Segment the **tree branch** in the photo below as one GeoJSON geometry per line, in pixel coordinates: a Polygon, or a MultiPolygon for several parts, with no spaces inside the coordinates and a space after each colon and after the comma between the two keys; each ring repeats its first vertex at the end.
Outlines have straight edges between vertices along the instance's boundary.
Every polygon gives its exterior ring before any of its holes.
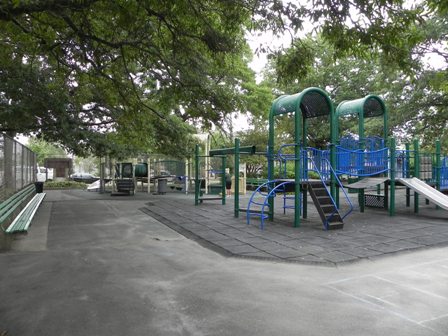
{"type": "Polygon", "coordinates": [[[47,0],[43,1],[2,1],[0,4],[0,20],[6,21],[10,21],[14,18],[25,14],[38,13],[48,11],[60,11],[66,9],[77,10],[81,10],[89,7],[99,0],[47,0]]]}

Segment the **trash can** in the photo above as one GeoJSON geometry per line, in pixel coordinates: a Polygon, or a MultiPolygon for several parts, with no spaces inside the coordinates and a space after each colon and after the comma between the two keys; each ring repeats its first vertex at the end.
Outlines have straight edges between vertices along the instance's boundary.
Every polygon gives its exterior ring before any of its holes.
{"type": "Polygon", "coordinates": [[[160,194],[165,194],[167,191],[167,179],[165,178],[159,178],[158,180],[158,184],[157,193],[160,194]]]}
{"type": "Polygon", "coordinates": [[[36,193],[43,193],[43,188],[44,182],[35,182],[35,187],[36,193]]]}

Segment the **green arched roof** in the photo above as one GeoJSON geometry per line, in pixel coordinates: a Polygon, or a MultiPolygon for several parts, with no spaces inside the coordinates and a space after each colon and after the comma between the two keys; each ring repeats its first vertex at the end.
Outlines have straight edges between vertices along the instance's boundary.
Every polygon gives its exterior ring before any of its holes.
{"type": "Polygon", "coordinates": [[[273,104],[271,111],[271,116],[279,115],[289,113],[295,113],[300,110],[304,118],[312,118],[331,114],[333,107],[332,102],[327,93],[321,89],[312,87],[313,88],[308,88],[299,93],[292,95],[285,95],[278,98],[273,104]]]}
{"type": "Polygon", "coordinates": [[[380,116],[384,115],[386,112],[386,108],[383,100],[379,96],[373,95],[369,95],[363,98],[353,100],[341,102],[336,109],[336,116],[353,115],[358,115],[362,114],[364,118],[368,118],[380,116]]]}

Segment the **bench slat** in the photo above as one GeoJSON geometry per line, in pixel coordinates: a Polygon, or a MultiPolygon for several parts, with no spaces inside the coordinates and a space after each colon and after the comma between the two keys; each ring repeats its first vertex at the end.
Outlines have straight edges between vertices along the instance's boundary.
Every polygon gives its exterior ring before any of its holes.
{"type": "Polygon", "coordinates": [[[36,195],[40,195],[34,205],[32,214],[31,215],[27,221],[24,227],[24,231],[27,231],[30,225],[33,218],[39,207],[46,195],[45,193],[41,193],[36,195]]]}
{"type": "Polygon", "coordinates": [[[26,198],[34,192],[34,189],[31,189],[21,195],[20,199],[16,199],[12,202],[8,204],[8,207],[5,207],[0,213],[0,224],[4,224],[3,223],[17,208],[17,207],[21,205],[26,198]]]}
{"type": "Polygon", "coordinates": [[[32,219],[34,216],[39,206],[43,200],[46,194],[44,193],[39,193],[34,196],[22,210],[6,230],[7,233],[22,232],[27,231],[32,219]]]}
{"type": "Polygon", "coordinates": [[[29,185],[20,191],[16,193],[1,203],[0,204],[0,215],[5,209],[5,211],[11,207],[17,200],[21,198],[25,195],[27,195],[35,190],[35,189],[34,185],[29,185]]]}
{"type": "Polygon", "coordinates": [[[32,217],[33,213],[35,210],[37,202],[35,201],[39,198],[34,197],[24,208],[15,219],[11,225],[11,228],[10,232],[16,232],[25,231],[24,229],[26,225],[29,218],[32,217]]]}

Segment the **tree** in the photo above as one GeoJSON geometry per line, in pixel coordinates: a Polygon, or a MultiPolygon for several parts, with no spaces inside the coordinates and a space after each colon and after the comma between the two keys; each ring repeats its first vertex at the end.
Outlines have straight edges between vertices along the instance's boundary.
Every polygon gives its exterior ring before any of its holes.
{"type": "MultiPolygon", "coordinates": [[[[248,130],[239,132],[237,136],[240,138],[240,142],[241,146],[256,146],[257,152],[266,153],[266,149],[268,141],[268,131],[266,125],[262,128],[260,124],[258,127],[253,129],[248,130]]],[[[266,156],[262,155],[246,155],[241,157],[241,160],[246,163],[246,172],[248,177],[253,178],[263,176],[267,176],[267,160],[266,156]]]]}
{"type": "MultiPolygon", "coordinates": [[[[278,65],[285,75],[292,69],[304,75],[310,68],[310,49],[296,33],[303,29],[304,22],[310,22],[320,29],[322,36],[333,46],[338,57],[349,54],[362,55],[381,52],[385,58],[407,68],[411,62],[404,52],[416,45],[423,38],[411,26],[425,18],[427,3],[407,10],[401,0],[370,1],[366,0],[317,0],[310,4],[264,0],[181,0],[175,1],[97,0],[25,1],[5,1],[0,4],[0,37],[2,44],[0,55],[0,131],[44,135],[50,141],[57,141],[76,153],[92,152],[119,156],[124,152],[152,151],[182,155],[189,134],[194,131],[189,125],[195,123],[200,128],[220,127],[230,113],[249,111],[253,105],[247,96],[257,96],[253,73],[247,66],[251,54],[244,37],[246,29],[271,30],[276,34],[293,33],[295,53],[278,65]],[[358,13],[358,20],[353,20],[352,13],[358,13]]],[[[431,0],[431,11],[444,10],[443,5],[431,0]]]]}
{"type": "MultiPolygon", "coordinates": [[[[409,141],[413,136],[418,136],[422,141],[424,146],[434,147],[434,139],[439,138],[447,140],[448,136],[446,132],[448,115],[448,97],[441,84],[446,73],[445,69],[430,69],[421,62],[419,58],[415,58],[415,65],[412,74],[400,69],[397,65],[385,63],[381,57],[372,57],[368,60],[350,56],[335,60],[335,50],[323,40],[310,40],[306,41],[314,52],[312,56],[313,64],[305,77],[292,79],[296,74],[291,74],[291,79],[284,80],[281,86],[283,92],[290,93],[299,92],[307,87],[316,86],[325,89],[329,94],[336,106],[342,101],[363,97],[369,94],[381,95],[385,100],[389,115],[389,125],[393,135],[403,142],[409,141]]],[[[309,128],[313,131],[308,133],[308,141],[311,146],[324,147],[329,139],[329,123],[327,118],[309,120],[309,128]]],[[[383,126],[381,118],[366,119],[366,136],[381,135],[383,126]]],[[[357,134],[357,119],[353,117],[341,120],[341,135],[357,134]]],[[[284,117],[285,121],[278,120],[278,129],[289,135],[294,134],[293,122],[284,117]]],[[[284,55],[294,51],[290,50],[284,55]]]]}
{"type": "Polygon", "coordinates": [[[75,169],[73,170],[76,172],[82,172],[89,173],[95,175],[99,175],[99,170],[100,162],[99,158],[95,157],[75,157],[74,160],[75,169]]]}
{"type": "Polygon", "coordinates": [[[36,155],[36,159],[38,164],[42,166],[44,165],[44,159],[51,157],[66,157],[67,155],[65,151],[61,148],[55,145],[44,140],[45,139],[30,138],[28,141],[27,147],[31,149],[36,155]]]}
{"type": "Polygon", "coordinates": [[[78,154],[87,151],[116,152],[116,146],[111,146],[110,138],[125,144],[126,150],[151,148],[155,151],[179,153],[178,147],[192,130],[186,123],[195,121],[205,127],[222,122],[226,115],[236,110],[244,110],[243,90],[245,85],[253,80],[253,74],[246,65],[251,55],[243,37],[242,23],[248,20],[248,12],[227,2],[208,1],[192,4],[188,1],[165,2],[153,1],[64,1],[60,2],[46,1],[29,2],[21,1],[14,4],[8,2],[0,5],[0,19],[1,37],[4,47],[1,51],[0,122],[2,131],[43,134],[50,140],[60,142],[78,154]]]}

